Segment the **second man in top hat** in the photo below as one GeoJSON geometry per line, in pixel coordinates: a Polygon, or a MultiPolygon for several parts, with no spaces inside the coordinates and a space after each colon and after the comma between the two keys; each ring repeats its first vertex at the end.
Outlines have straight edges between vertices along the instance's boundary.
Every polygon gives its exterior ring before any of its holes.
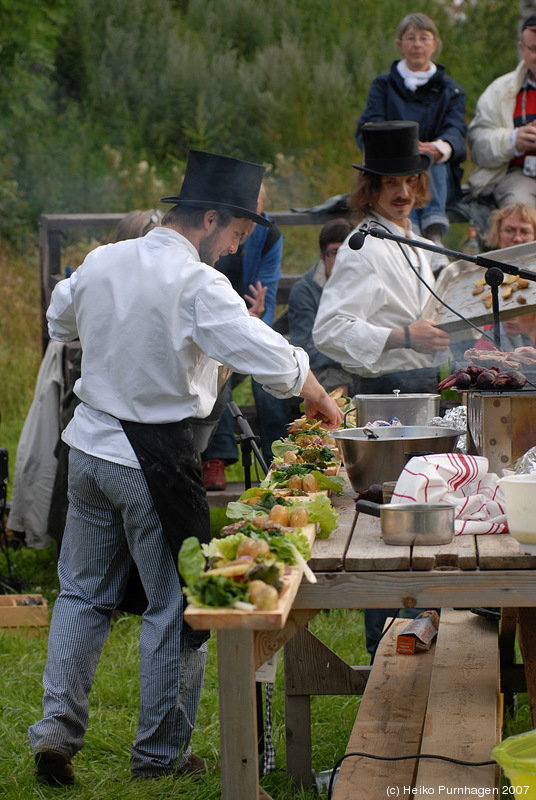
{"type": "MultiPolygon", "coordinates": [[[[351,249],[348,238],[338,251],[332,274],[322,296],[313,332],[314,341],[318,349],[338,362],[355,377],[354,393],[385,393],[395,389],[408,392],[437,392],[438,366],[444,359],[450,336],[421,315],[430,294],[421,278],[431,287],[435,284],[431,255],[428,251],[389,240],[378,240],[369,235],[359,251],[351,249]]],[[[368,123],[363,126],[364,164],[357,167],[361,173],[348,201],[356,224],[371,223],[402,237],[426,241],[412,233],[409,218],[412,209],[423,205],[427,198],[427,172],[433,162],[430,156],[419,152],[418,124],[410,121],[368,123]]]]}

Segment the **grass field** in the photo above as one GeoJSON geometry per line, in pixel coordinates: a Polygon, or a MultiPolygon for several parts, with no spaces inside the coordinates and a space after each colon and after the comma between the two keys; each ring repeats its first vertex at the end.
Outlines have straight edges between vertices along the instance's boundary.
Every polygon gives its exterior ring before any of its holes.
{"type": "MultiPolygon", "coordinates": [[[[129,779],[129,746],[135,734],[138,698],[137,656],[140,619],[125,614],[114,623],[100,661],[90,701],[90,721],[84,749],[76,756],[74,763],[78,780],[74,787],[63,790],[37,785],[33,777],[33,763],[27,737],[27,727],[41,716],[42,674],[46,658],[47,633],[33,637],[30,631],[0,634],[0,795],[8,800],[68,797],[72,800],[143,800],[172,798],[180,794],[181,800],[217,800],[221,795],[218,775],[208,777],[203,784],[184,779],[179,786],[168,778],[140,785],[129,779]]],[[[329,770],[344,753],[360,700],[358,696],[327,696],[312,698],[313,770],[329,770]]],[[[321,612],[310,623],[310,630],[349,664],[367,664],[362,611],[339,610],[321,612]]],[[[274,690],[272,737],[276,753],[276,771],[262,778],[262,785],[279,800],[308,800],[317,797],[316,789],[306,791],[289,786],[284,771],[285,761],[284,691],[282,661],[280,656],[274,690]]],[[[219,758],[219,728],[215,636],[209,640],[208,666],[193,743],[194,752],[217,762],[219,758]]],[[[42,592],[51,610],[58,591],[54,550],[37,551],[24,548],[10,553],[12,574],[28,582],[23,591],[42,592]]],[[[520,695],[516,717],[505,719],[504,736],[531,729],[526,695],[520,695]]],[[[7,574],[5,552],[0,554],[0,573],[7,574]]]]}

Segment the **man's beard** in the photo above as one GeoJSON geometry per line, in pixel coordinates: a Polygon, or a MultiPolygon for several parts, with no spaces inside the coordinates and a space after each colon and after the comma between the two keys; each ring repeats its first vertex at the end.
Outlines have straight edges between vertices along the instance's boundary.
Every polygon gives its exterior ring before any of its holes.
{"type": "Polygon", "coordinates": [[[213,267],[218,259],[220,255],[215,246],[215,240],[219,234],[219,229],[217,228],[213,231],[205,235],[201,240],[199,244],[199,255],[201,261],[213,267]]]}

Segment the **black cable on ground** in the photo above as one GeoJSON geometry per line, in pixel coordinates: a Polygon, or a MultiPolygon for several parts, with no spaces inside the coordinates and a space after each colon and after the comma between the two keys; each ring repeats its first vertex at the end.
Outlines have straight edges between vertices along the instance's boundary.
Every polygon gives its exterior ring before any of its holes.
{"type": "Polygon", "coordinates": [[[331,800],[333,788],[337,772],[340,766],[345,759],[351,757],[361,757],[385,761],[396,761],[427,758],[441,760],[465,766],[471,766],[478,767],[494,765],[496,762],[493,760],[478,762],[471,762],[457,759],[450,757],[433,754],[424,754],[422,753],[413,755],[388,757],[386,756],[379,756],[362,752],[348,753],[341,757],[336,763],[332,771],[328,788],[328,792],[327,799],[331,800]]]}

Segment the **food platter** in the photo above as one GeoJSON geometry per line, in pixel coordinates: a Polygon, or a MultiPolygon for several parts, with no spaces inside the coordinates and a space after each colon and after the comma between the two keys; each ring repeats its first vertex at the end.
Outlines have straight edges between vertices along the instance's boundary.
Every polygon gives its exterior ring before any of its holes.
{"type": "MultiPolygon", "coordinates": [[[[438,278],[435,289],[437,295],[452,308],[479,327],[493,322],[493,316],[489,298],[489,288],[478,283],[485,277],[486,269],[468,261],[458,260],[446,267],[438,278]]],[[[536,282],[529,281],[527,286],[520,288],[516,277],[505,274],[505,280],[499,289],[499,305],[500,319],[504,321],[512,318],[531,313],[536,313],[536,282]],[[506,297],[509,288],[515,289],[506,297]]],[[[486,253],[484,257],[511,265],[524,270],[536,271],[536,241],[486,253]]],[[[423,316],[434,321],[440,327],[450,332],[460,330],[466,327],[466,323],[431,295],[423,310],[423,316]]]]}
{"type": "MultiPolygon", "coordinates": [[[[299,566],[287,566],[283,578],[284,586],[276,609],[268,611],[258,610],[245,611],[232,608],[199,608],[189,603],[184,613],[184,618],[194,630],[215,629],[281,630],[284,626],[302,579],[303,571],[299,566]]],[[[312,547],[316,537],[316,524],[309,524],[301,529],[312,547]]]]}

